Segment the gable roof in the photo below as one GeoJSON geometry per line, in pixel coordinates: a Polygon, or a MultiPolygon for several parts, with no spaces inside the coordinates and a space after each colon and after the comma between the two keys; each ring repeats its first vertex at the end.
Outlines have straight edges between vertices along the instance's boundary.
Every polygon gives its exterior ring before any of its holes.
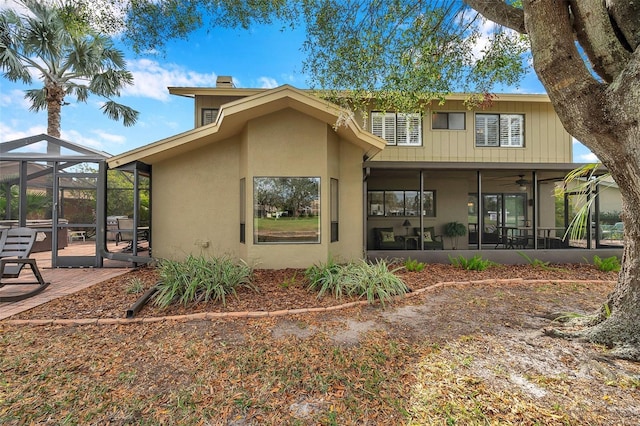
{"type": "Polygon", "coordinates": [[[177,153],[187,152],[209,144],[224,140],[239,133],[249,120],[281,110],[290,108],[315,118],[332,126],[340,137],[362,148],[369,158],[382,150],[386,144],[384,140],[362,129],[349,112],[331,103],[305,93],[286,84],[277,88],[265,91],[222,105],[215,122],[144,146],[113,157],[107,161],[110,168],[115,168],[136,161],[152,164],[173,156],[177,153]],[[338,120],[342,123],[337,125],[338,120]]]}
{"type": "Polygon", "coordinates": [[[0,155],[2,160],[18,161],[22,160],[39,161],[102,161],[107,159],[112,156],[105,152],[97,150],[68,141],[45,134],[40,134],[0,143],[0,155]],[[51,154],[47,152],[46,148],[48,144],[57,146],[61,149],[59,154],[51,154]]]}

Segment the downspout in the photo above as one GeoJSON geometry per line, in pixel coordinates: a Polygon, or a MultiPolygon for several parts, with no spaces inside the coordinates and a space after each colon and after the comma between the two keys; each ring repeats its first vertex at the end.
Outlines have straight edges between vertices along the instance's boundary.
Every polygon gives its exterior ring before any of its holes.
{"type": "Polygon", "coordinates": [[[537,175],[537,171],[532,171],[532,189],[533,209],[532,232],[534,243],[534,250],[538,250],[538,239],[537,237],[538,233],[539,209],[539,205],[538,200],[539,196],[537,175]]]}
{"type": "MultiPolygon", "coordinates": [[[[423,215],[424,209],[424,171],[425,170],[421,169],[419,179],[420,177],[420,186],[419,184],[420,192],[419,196],[420,204],[420,209],[419,207],[420,215],[419,221],[420,231],[420,237],[424,234],[424,213],[423,215]]],[[[424,251],[424,237],[419,238],[420,243],[419,244],[421,251],[424,251]]]]}
{"type": "Polygon", "coordinates": [[[594,228],[595,236],[595,241],[596,249],[601,248],[601,244],[600,243],[601,239],[600,230],[600,200],[599,196],[600,188],[598,183],[596,181],[595,186],[595,191],[594,210],[594,214],[595,230],[594,228]]]}
{"type": "Polygon", "coordinates": [[[482,237],[484,226],[482,219],[483,204],[482,189],[482,173],[479,169],[477,172],[477,213],[476,211],[477,219],[477,249],[481,251],[482,249],[482,237]]]}
{"type": "Polygon", "coordinates": [[[363,252],[365,255],[365,259],[368,249],[368,234],[367,229],[368,225],[367,220],[367,200],[368,188],[367,181],[371,171],[369,167],[365,167],[363,177],[363,189],[362,193],[363,207],[363,223],[362,227],[363,235],[363,252]]]}

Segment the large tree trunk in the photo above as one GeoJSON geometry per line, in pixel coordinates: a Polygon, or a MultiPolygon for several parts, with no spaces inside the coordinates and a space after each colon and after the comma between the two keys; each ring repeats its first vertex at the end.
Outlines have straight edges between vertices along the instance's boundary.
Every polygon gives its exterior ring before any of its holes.
{"type": "Polygon", "coordinates": [[[60,138],[61,116],[61,106],[63,102],[65,93],[63,88],[51,81],[47,81],[46,84],[47,98],[46,96],[48,121],[47,130],[48,135],[60,138]]]}
{"type": "Polygon", "coordinates": [[[622,218],[625,226],[623,264],[617,285],[592,328],[585,331],[585,336],[595,342],[618,348],[618,355],[640,360],[640,218],[640,49],[634,53],[611,48],[611,37],[616,31],[610,28],[609,37],[598,36],[610,22],[604,2],[581,2],[550,0],[525,0],[525,25],[530,36],[535,69],[567,131],[591,149],[608,169],[619,187],[623,200],[622,218]],[[598,81],[586,66],[574,42],[575,37],[584,41],[589,40],[588,56],[596,58],[594,68],[604,79],[598,81]],[[590,33],[584,29],[590,26],[600,30],[590,33]],[[624,64],[620,64],[619,57],[626,57],[624,64]]]}

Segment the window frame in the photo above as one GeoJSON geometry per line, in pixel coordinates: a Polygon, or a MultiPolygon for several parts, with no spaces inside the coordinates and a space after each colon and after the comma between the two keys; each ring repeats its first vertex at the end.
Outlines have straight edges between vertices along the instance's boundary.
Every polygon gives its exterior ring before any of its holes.
{"type": "Polygon", "coordinates": [[[455,131],[466,131],[466,113],[462,111],[432,111],[431,118],[431,130],[435,130],[438,131],[442,130],[455,131]],[[450,115],[462,115],[462,128],[452,128],[451,125],[450,115]],[[433,116],[446,116],[446,127],[434,127],[435,121],[433,116]]]}
{"type": "Polygon", "coordinates": [[[200,125],[203,126],[211,124],[215,122],[217,118],[219,112],[219,108],[201,108],[201,117],[200,125]],[[211,119],[209,120],[205,120],[205,118],[208,113],[212,114],[211,115],[211,119]]]}
{"type": "Polygon", "coordinates": [[[389,146],[406,146],[415,147],[422,146],[423,142],[423,120],[421,112],[393,112],[371,111],[371,133],[384,139],[389,146]],[[379,129],[375,128],[379,125],[379,129]]]}
{"type": "Polygon", "coordinates": [[[408,202],[407,196],[415,198],[420,194],[420,190],[399,190],[391,189],[387,190],[367,190],[367,217],[419,217],[418,209],[422,212],[423,217],[428,218],[436,218],[436,190],[424,190],[421,199],[422,206],[417,203],[412,203],[410,198],[408,202]],[[428,208],[424,205],[428,198],[430,202],[428,208]],[[408,210],[416,211],[416,214],[407,214],[408,210]],[[391,213],[397,210],[401,213],[391,213]],[[402,205],[400,209],[397,206],[402,205]]]}
{"type": "Polygon", "coordinates": [[[252,200],[253,206],[253,245],[287,244],[322,244],[322,218],[321,211],[322,197],[320,176],[254,176],[252,200]],[[297,198],[299,194],[306,194],[310,199],[306,201],[310,204],[304,208],[306,216],[315,218],[316,224],[313,238],[308,238],[304,236],[300,236],[299,232],[309,232],[309,229],[305,229],[303,223],[295,223],[296,219],[303,215],[290,215],[288,209],[282,210],[283,207],[291,206],[291,202],[301,202],[297,198]],[[290,187],[286,187],[286,181],[297,180],[295,179],[312,181],[316,188],[312,194],[307,188],[295,195],[290,191],[290,187]],[[262,232],[261,221],[270,219],[288,221],[292,216],[294,219],[293,224],[301,228],[276,225],[267,233],[262,232]],[[286,194],[289,198],[281,197],[276,191],[279,187],[286,190],[281,194],[286,194]],[[259,202],[259,193],[264,194],[263,203],[259,202]],[[290,239],[286,239],[287,233],[293,231],[293,235],[289,234],[290,239]]]}
{"type": "Polygon", "coordinates": [[[339,180],[335,178],[330,178],[330,228],[330,242],[339,242],[339,180]]]}
{"type": "Polygon", "coordinates": [[[475,146],[481,148],[490,147],[513,148],[525,148],[525,114],[517,113],[476,113],[474,126],[475,140],[475,146]],[[513,125],[512,119],[518,119],[517,127],[513,125]],[[483,132],[479,132],[479,125],[483,124],[483,132]],[[519,140],[514,143],[516,133],[519,140]],[[494,138],[490,134],[495,131],[494,138]],[[493,122],[488,121],[493,117],[493,122]],[[482,143],[479,142],[482,137],[482,143]]]}

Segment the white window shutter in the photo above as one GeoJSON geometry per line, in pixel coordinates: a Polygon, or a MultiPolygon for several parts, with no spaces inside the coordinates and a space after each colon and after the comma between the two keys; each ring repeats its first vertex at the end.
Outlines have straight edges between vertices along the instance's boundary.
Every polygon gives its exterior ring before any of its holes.
{"type": "Polygon", "coordinates": [[[421,145],[421,115],[418,113],[398,113],[397,118],[397,141],[398,145],[421,145]]]}
{"type": "Polygon", "coordinates": [[[396,118],[394,113],[386,113],[384,117],[384,134],[383,138],[387,141],[388,144],[392,145],[396,145],[396,118]]]}
{"type": "Polygon", "coordinates": [[[500,116],[491,114],[476,114],[476,146],[498,146],[499,144],[498,125],[500,116]]]}
{"type": "Polygon", "coordinates": [[[521,115],[505,115],[501,115],[501,121],[500,125],[501,129],[501,145],[506,146],[518,147],[523,146],[523,131],[524,117],[521,115]]]}
{"type": "Polygon", "coordinates": [[[395,145],[395,114],[391,113],[371,112],[372,132],[373,134],[386,140],[388,144],[395,145]]]}
{"type": "Polygon", "coordinates": [[[384,116],[382,113],[374,112],[371,115],[371,132],[375,135],[382,138],[384,137],[384,116]]]}

